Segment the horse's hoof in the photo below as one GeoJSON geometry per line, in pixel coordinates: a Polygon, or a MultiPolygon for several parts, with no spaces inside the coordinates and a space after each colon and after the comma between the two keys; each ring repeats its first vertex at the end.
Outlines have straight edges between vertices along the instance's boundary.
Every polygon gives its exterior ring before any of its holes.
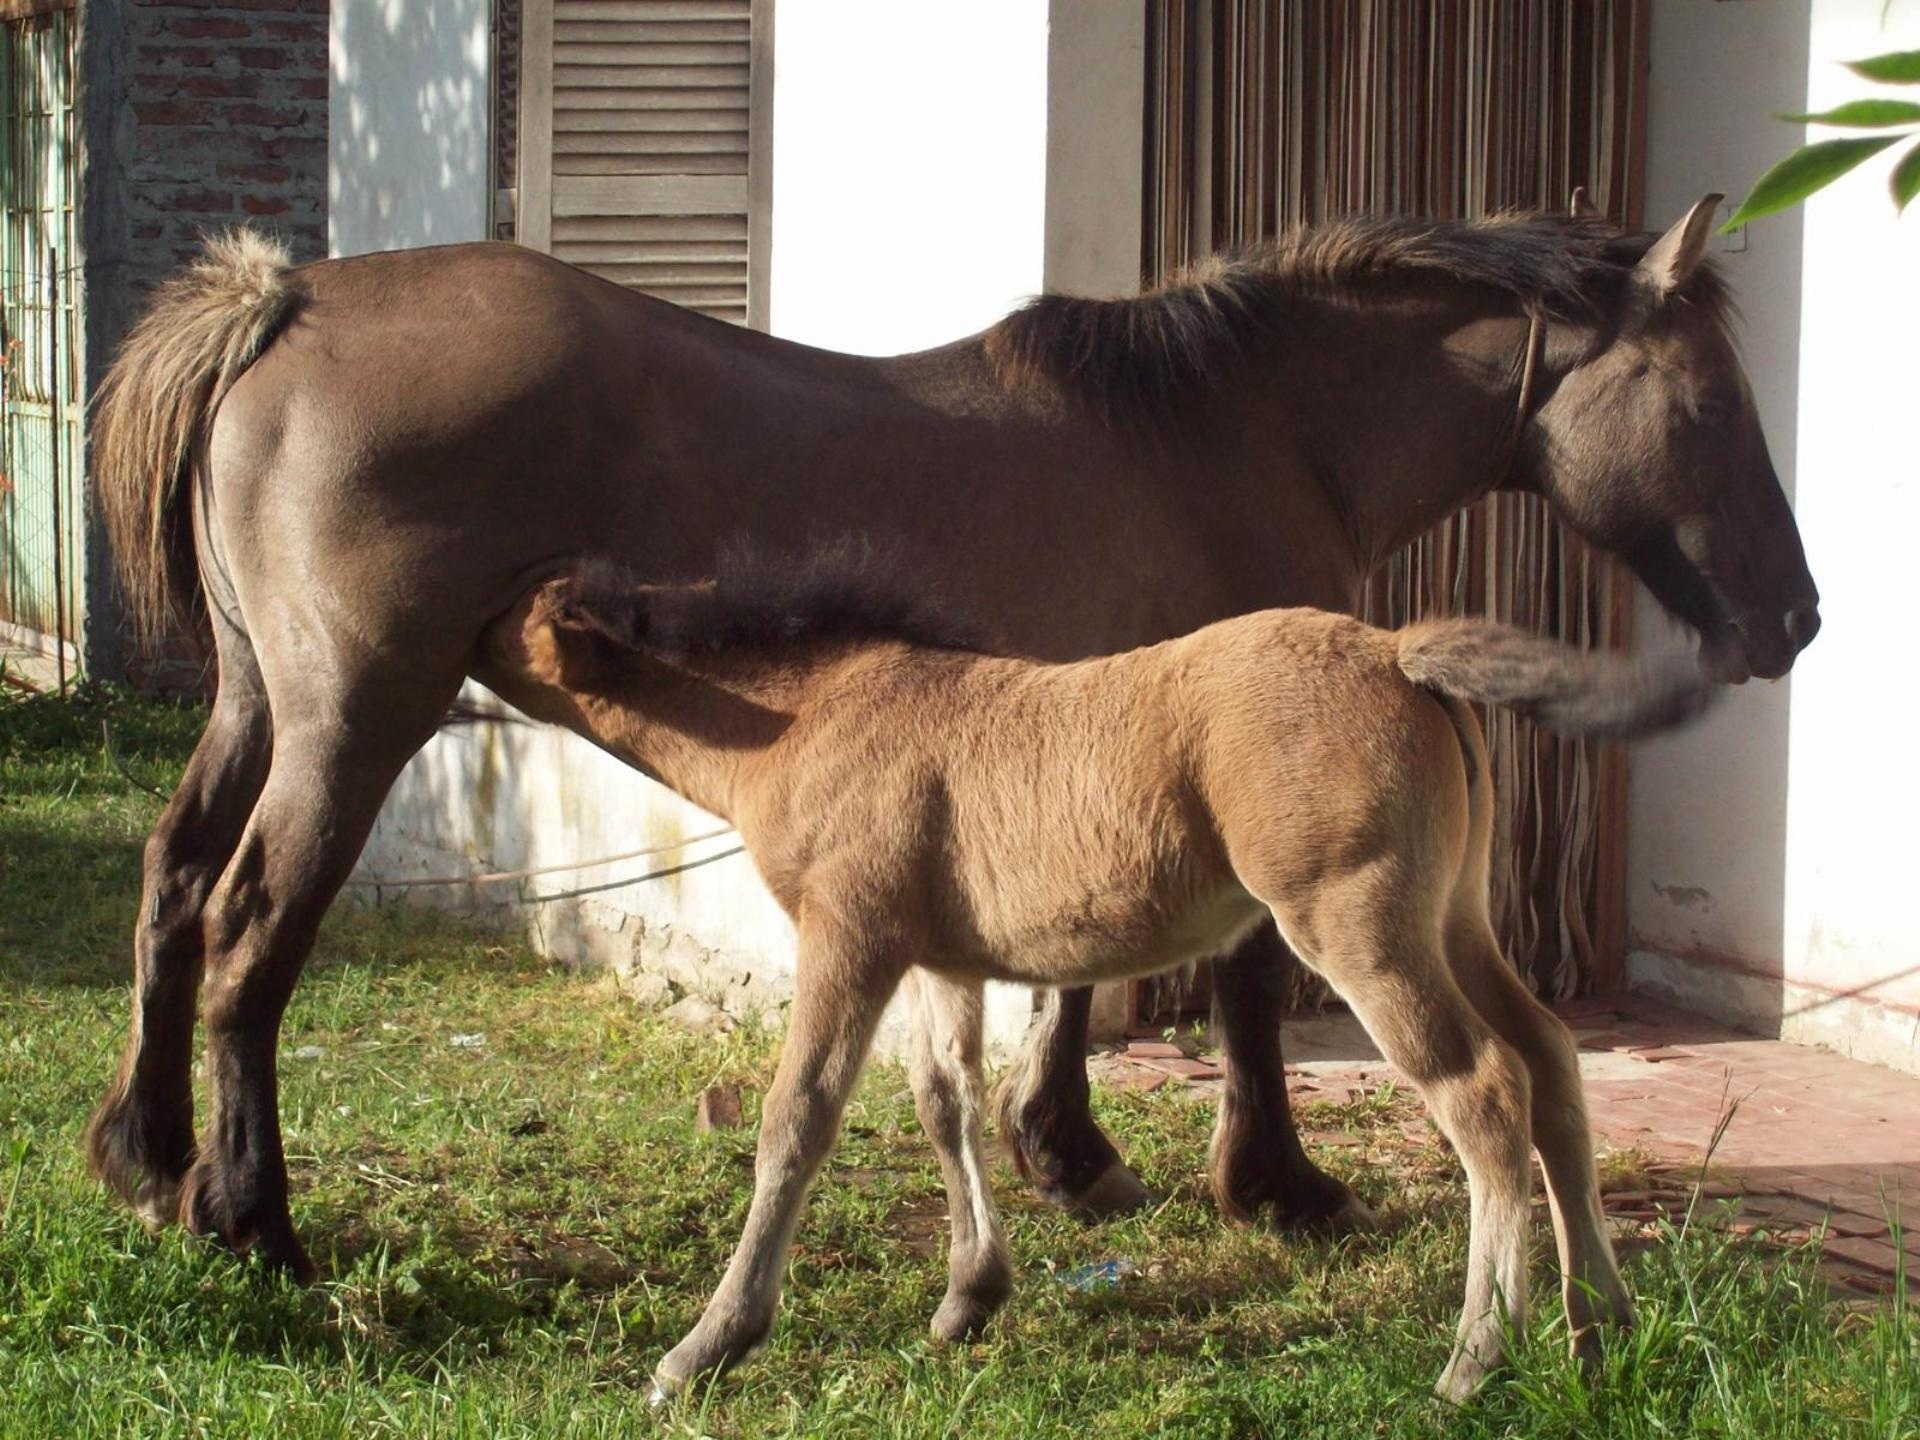
{"type": "Polygon", "coordinates": [[[1378,1217],[1349,1187],[1339,1185],[1342,1194],[1338,1200],[1325,1206],[1295,1212],[1282,1221],[1282,1227],[1330,1236],[1370,1232],[1380,1227],[1378,1217]]]}
{"type": "Polygon", "coordinates": [[[202,1161],[191,1168],[178,1188],[177,1217],[182,1226],[239,1256],[250,1257],[269,1270],[285,1274],[302,1287],[313,1282],[318,1269],[301,1245],[284,1204],[236,1204],[213,1168],[202,1161]]]}
{"type": "Polygon", "coordinates": [[[1378,1218],[1349,1186],[1302,1159],[1292,1167],[1223,1181],[1216,1175],[1216,1196],[1223,1214],[1234,1223],[1268,1226],[1277,1231],[1335,1236],[1377,1229],[1378,1218]]]}
{"type": "Polygon", "coordinates": [[[158,1234],[174,1222],[178,1216],[180,1183],[177,1179],[165,1179],[155,1178],[138,1187],[131,1198],[131,1204],[136,1216],[149,1233],[158,1234]]]}
{"type": "Polygon", "coordinates": [[[1090,1222],[1116,1217],[1154,1206],[1159,1200],[1122,1161],[1115,1160],[1088,1186],[1077,1194],[1069,1194],[1056,1188],[1041,1188],[1042,1197],[1078,1218],[1090,1222]]]}

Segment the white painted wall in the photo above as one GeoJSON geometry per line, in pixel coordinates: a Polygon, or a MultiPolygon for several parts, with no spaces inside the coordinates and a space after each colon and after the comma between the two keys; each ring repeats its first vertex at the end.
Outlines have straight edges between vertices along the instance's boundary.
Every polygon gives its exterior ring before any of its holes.
{"type": "Polygon", "coordinates": [[[336,256],[486,238],[490,93],[490,0],[334,0],[329,9],[329,124],[328,207],[329,253],[336,256]]]}
{"type": "MultiPolygon", "coordinates": [[[[1822,595],[1824,630],[1796,668],[1792,695],[1785,935],[1787,989],[1784,1034],[1920,1071],[1920,837],[1920,765],[1913,760],[1913,545],[1920,532],[1920,446],[1913,427],[1916,376],[1920,376],[1920,205],[1896,221],[1886,187],[1892,159],[1882,156],[1813,199],[1806,207],[1799,421],[1799,520],[1822,595]]],[[[1813,0],[1808,108],[1822,111],[1869,88],[1838,63],[1889,50],[1920,49],[1920,0],[1895,0],[1881,25],[1882,0],[1813,0]]]]}
{"type": "MultiPolygon", "coordinates": [[[[1629,862],[1632,982],[1761,1031],[1819,1043],[1909,1069],[1920,1069],[1920,916],[1907,903],[1920,853],[1909,823],[1920,806],[1920,768],[1903,759],[1911,728],[1901,706],[1912,685],[1888,659],[1904,651],[1910,542],[1920,518],[1909,410],[1920,322],[1920,217],[1895,221],[1885,188],[1889,162],[1871,163],[1800,208],[1750,226],[1746,253],[1725,256],[1746,317],[1744,351],[1774,456],[1795,506],[1827,625],[1786,682],[1746,687],[1698,729],[1634,752],[1629,862]]],[[[1749,6],[1675,0],[1654,7],[1649,218],[1662,223],[1707,187],[1737,196],[1802,134],[1767,117],[1780,110],[1821,109],[1865,90],[1838,62],[1885,50],[1920,47],[1920,3],[1895,0],[1881,29],[1882,0],[1805,0],[1749,6]]]]}
{"type": "Polygon", "coordinates": [[[843,351],[881,355],[923,348],[979,330],[1041,287],[1043,270],[1048,29],[1046,0],[973,0],[966,5],[923,0],[778,0],[775,60],[771,328],[776,334],[843,351]]]}
{"type": "MultiPolygon", "coordinates": [[[[1630,759],[1629,892],[1630,976],[1647,981],[1652,956],[1709,952],[1739,956],[1778,976],[1784,889],[1789,681],[1749,683],[1689,731],[1634,747],[1630,759]]],[[[1646,224],[1663,229],[1711,190],[1737,200],[1764,169],[1798,142],[1802,132],[1771,117],[1800,107],[1805,93],[1809,0],[1771,0],[1765,4],[1721,4],[1706,0],[1665,0],[1653,6],[1646,224]]],[[[1794,492],[1800,315],[1801,217],[1797,209],[1750,226],[1744,252],[1720,253],[1742,312],[1742,348],[1771,453],[1790,499],[1794,492]]],[[[1671,632],[1657,605],[1642,591],[1635,605],[1639,643],[1656,644],[1671,632]]]]}

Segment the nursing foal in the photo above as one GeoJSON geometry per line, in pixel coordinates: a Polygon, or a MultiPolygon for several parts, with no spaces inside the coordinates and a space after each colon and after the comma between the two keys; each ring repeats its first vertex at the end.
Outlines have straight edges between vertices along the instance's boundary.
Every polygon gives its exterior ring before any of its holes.
{"type": "Polygon", "coordinates": [[[1707,690],[1691,661],[1641,666],[1479,622],[1443,621],[1392,633],[1314,609],[1263,611],[1117,656],[1059,665],[981,654],[947,641],[830,551],[809,566],[723,565],[718,583],[653,588],[595,566],[540,586],[490,629],[480,676],[528,713],[569,725],[735,826],[769,887],[798,928],[796,992],[784,1051],[763,1108],[754,1195],[740,1245],[701,1320],[655,1372],[665,1391],[740,1360],[768,1334],[803,1194],[827,1154],[884,1006],[905,980],[915,1007],[911,1077],[919,1115],[940,1159],[952,1214],[951,1281],[932,1330],[954,1340],[976,1331],[1009,1294],[1012,1276],[982,1156],[982,987],[989,978],[1051,987],[1117,979],[1223,951],[1270,913],[1297,954],[1329,983],[1425,1099],[1465,1166],[1472,1201],[1465,1307],[1439,1393],[1462,1400],[1503,1360],[1506,1334],[1526,1317],[1530,1136],[1545,1171],[1576,1352],[1592,1349],[1596,1324],[1632,1316],[1603,1225],[1574,1044],[1505,962],[1488,920],[1489,787],[1484,741],[1468,700],[1517,706],[1560,733],[1634,735],[1675,723],[1705,704],[1707,690]]]}

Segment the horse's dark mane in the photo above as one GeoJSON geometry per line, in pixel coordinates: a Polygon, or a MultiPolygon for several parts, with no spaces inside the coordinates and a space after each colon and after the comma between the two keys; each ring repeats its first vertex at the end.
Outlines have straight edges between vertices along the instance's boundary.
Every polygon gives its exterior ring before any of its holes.
{"type": "MultiPolygon", "coordinates": [[[[1301,294],[1363,296],[1388,286],[1438,280],[1491,289],[1511,297],[1523,312],[1549,320],[1593,321],[1605,318],[1656,235],[1624,235],[1603,220],[1513,211],[1472,221],[1362,215],[1302,229],[1231,255],[1203,260],[1142,296],[1108,299],[1042,294],[995,325],[987,334],[988,353],[1009,385],[1042,378],[1067,389],[1104,415],[1154,414],[1217,383],[1230,363],[1274,335],[1279,300],[1301,294]]],[[[1691,278],[1684,297],[1723,321],[1731,308],[1723,278],[1710,262],[1691,278]]]]}
{"type": "Polygon", "coordinates": [[[809,642],[896,640],[927,648],[959,650],[979,649],[977,640],[951,618],[940,616],[899,554],[858,536],[812,545],[799,553],[773,554],[739,543],[721,549],[712,582],[681,585],[648,584],[620,563],[597,558],[582,565],[569,585],[568,612],[617,644],[674,661],[734,651],[777,651],[809,642]]]}

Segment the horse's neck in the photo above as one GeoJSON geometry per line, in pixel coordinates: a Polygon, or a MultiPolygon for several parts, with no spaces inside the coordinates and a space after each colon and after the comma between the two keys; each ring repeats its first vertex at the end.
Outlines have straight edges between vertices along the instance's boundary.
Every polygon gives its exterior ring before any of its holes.
{"type": "Polygon", "coordinates": [[[1216,388],[1156,445],[1119,435],[1080,405],[1049,389],[1023,394],[998,380],[981,337],[881,363],[890,381],[934,411],[987,406],[1056,441],[1061,452],[1124,454],[1128,465],[1176,471],[1180,492],[1199,499],[1239,533],[1258,535],[1274,530],[1292,546],[1346,543],[1348,567],[1356,582],[1394,551],[1505,481],[1513,459],[1520,380],[1529,337],[1529,323],[1506,301],[1438,286],[1431,292],[1373,292],[1336,299],[1310,294],[1286,297],[1272,319],[1275,341],[1216,367],[1216,388]]]}
{"type": "Polygon", "coordinates": [[[1307,460],[1330,506],[1339,514],[1361,576],[1438,523],[1506,482],[1512,468],[1519,421],[1517,407],[1530,325],[1509,306],[1489,312],[1489,301],[1442,297],[1354,304],[1305,297],[1289,303],[1297,312],[1280,320],[1281,341],[1271,353],[1268,372],[1238,395],[1241,413],[1222,417],[1248,436],[1259,436],[1264,424],[1271,443],[1307,460]],[[1273,434],[1276,420],[1287,428],[1285,436],[1273,434]]]}

